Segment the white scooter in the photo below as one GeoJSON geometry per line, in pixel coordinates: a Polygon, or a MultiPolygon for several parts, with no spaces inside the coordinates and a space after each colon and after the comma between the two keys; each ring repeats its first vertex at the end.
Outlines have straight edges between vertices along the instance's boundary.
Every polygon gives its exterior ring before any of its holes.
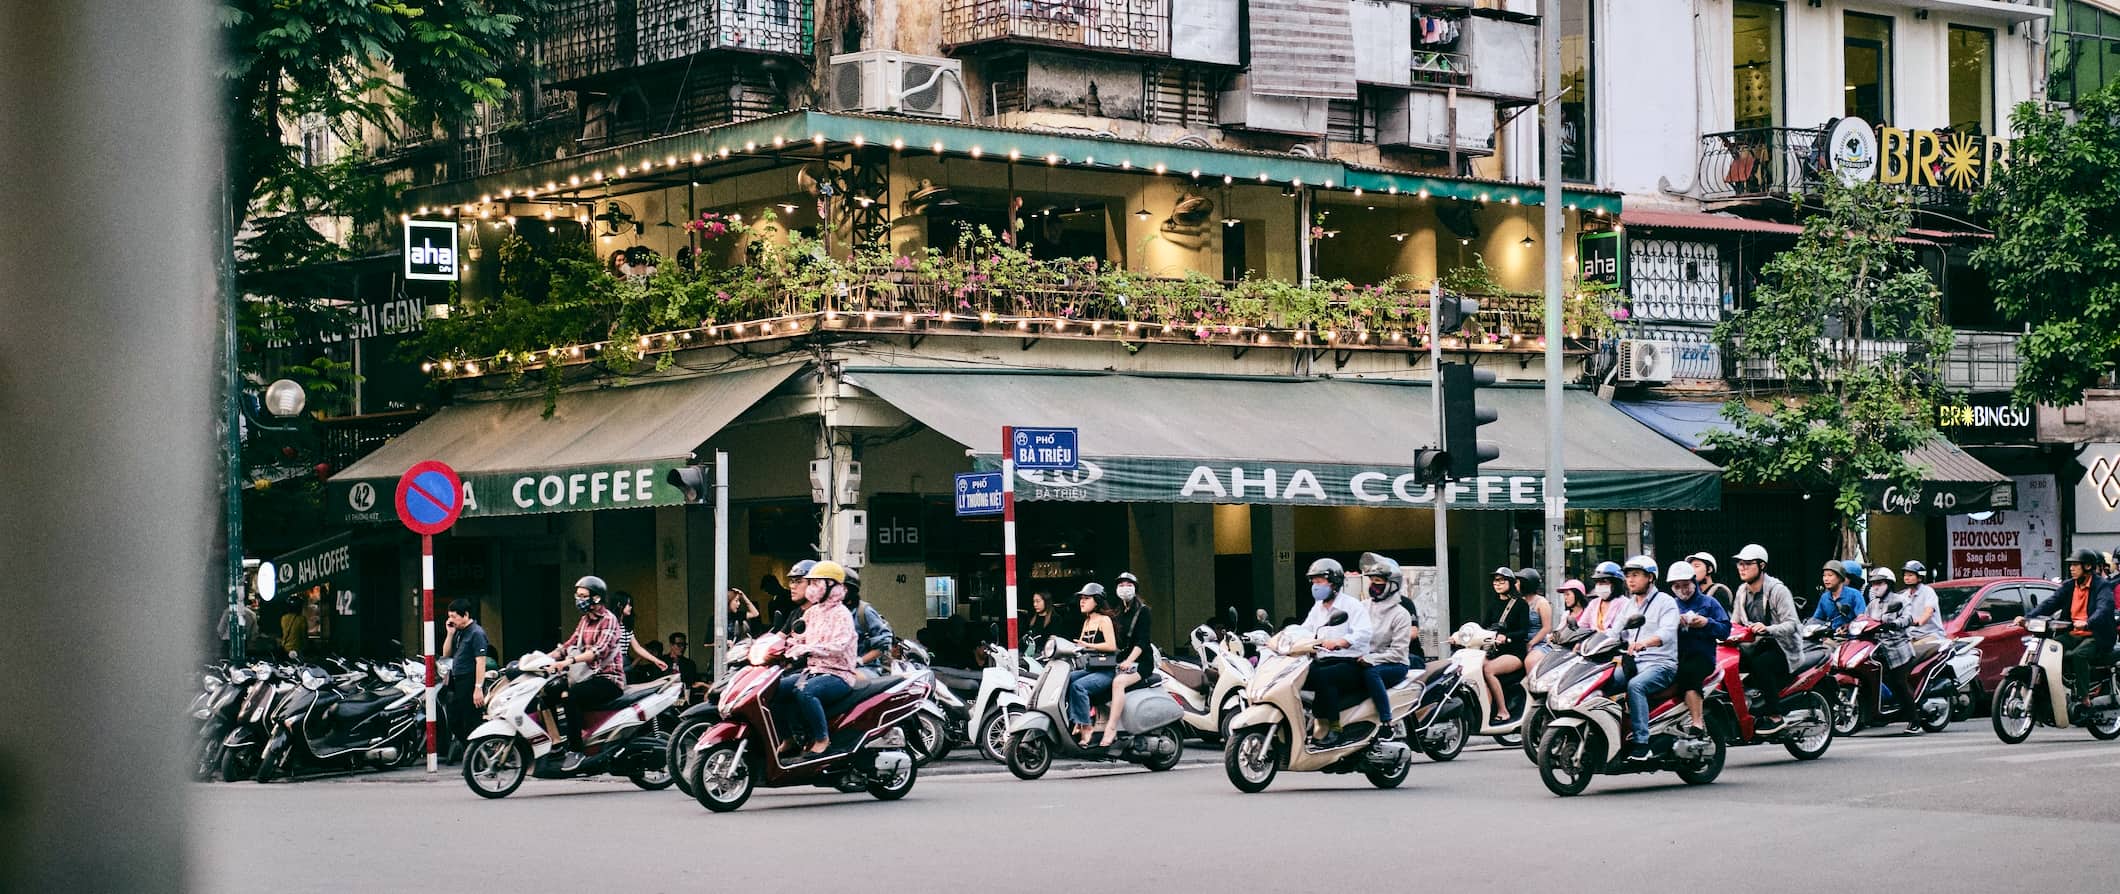
{"type": "Polygon", "coordinates": [[[542,722],[540,708],[554,659],[542,652],[532,652],[503,670],[504,682],[487,697],[486,721],[471,733],[463,757],[463,774],[468,787],[484,798],[503,798],[514,792],[528,776],[563,778],[608,774],[625,776],[642,789],[659,790],[674,783],[667,756],[668,736],[683,689],[681,677],[673,674],[647,683],[625,687],[617,698],[580,719],[585,758],[571,773],[550,759],[560,736],[542,722]]]}
{"type": "Polygon", "coordinates": [[[1159,663],[1158,668],[1169,682],[1168,689],[1184,710],[1183,722],[1200,739],[1213,741],[1227,741],[1231,720],[1246,705],[1244,692],[1255,668],[1244,656],[1243,641],[1234,635],[1218,639],[1210,626],[1204,624],[1192,629],[1189,639],[1199,661],[1195,663],[1165,657],[1159,663]]]}
{"type": "Polygon", "coordinates": [[[1449,638],[1449,642],[1458,647],[1447,660],[1459,668],[1463,684],[1460,695],[1467,706],[1477,711],[1477,735],[1493,736],[1496,742],[1506,747],[1517,747],[1522,744],[1521,728],[1525,719],[1525,696],[1521,672],[1503,677],[1503,685],[1509,711],[1507,722],[1499,724],[1493,723],[1494,707],[1492,697],[1486,684],[1485,665],[1489,650],[1494,649],[1499,633],[1468,621],[1449,638]]]}
{"type": "MultiPolygon", "coordinates": [[[[1399,787],[1409,773],[1412,749],[1406,742],[1390,737],[1394,726],[1401,728],[1424,695],[1423,675],[1411,675],[1387,692],[1392,716],[1380,717],[1368,695],[1340,712],[1338,719],[1347,735],[1329,744],[1312,738],[1311,701],[1303,689],[1314,658],[1318,635],[1308,628],[1292,625],[1273,638],[1263,651],[1257,671],[1245,693],[1247,706],[1232,718],[1224,752],[1225,773],[1235,788],[1248,794],[1265,790],[1282,769],[1295,772],[1362,773],[1378,789],[1399,787]]],[[[1345,622],[1345,612],[1334,612],[1326,627],[1345,622]]]]}

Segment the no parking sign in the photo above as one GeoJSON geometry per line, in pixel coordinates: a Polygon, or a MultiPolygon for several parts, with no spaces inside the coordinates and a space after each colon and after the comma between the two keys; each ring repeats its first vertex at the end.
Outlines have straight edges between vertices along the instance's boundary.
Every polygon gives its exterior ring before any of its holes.
{"type": "Polygon", "coordinates": [[[445,531],[457,521],[463,509],[463,487],[460,477],[450,466],[438,461],[423,461],[412,466],[400,479],[396,488],[395,503],[399,519],[414,533],[430,536],[445,531]]]}

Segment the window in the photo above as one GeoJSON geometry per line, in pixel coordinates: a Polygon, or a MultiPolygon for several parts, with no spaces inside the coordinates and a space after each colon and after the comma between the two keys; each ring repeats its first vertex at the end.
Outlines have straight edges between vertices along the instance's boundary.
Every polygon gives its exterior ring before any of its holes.
{"type": "Polygon", "coordinates": [[[1782,99],[1783,11],[1780,4],[1755,0],[1737,0],[1733,8],[1733,75],[1734,129],[1744,129],[1776,126],[1782,121],[1782,99]]]}
{"type": "Polygon", "coordinates": [[[1993,93],[1994,35],[1991,30],[1950,26],[1948,39],[1949,91],[1949,125],[1956,132],[1995,133],[1994,97],[1993,93]]]}
{"type": "Polygon", "coordinates": [[[1844,115],[1861,118],[1874,124],[1887,121],[1891,113],[1892,24],[1889,18],[1849,13],[1844,18],[1844,115]]]}
{"type": "Polygon", "coordinates": [[[1979,624],[1977,618],[1967,625],[1969,629],[2010,623],[2024,616],[2027,607],[2023,599],[2022,590],[2014,586],[1996,587],[1983,597],[1975,611],[1988,613],[1990,617],[1987,624],[1979,624]]]}
{"type": "Polygon", "coordinates": [[[2074,103],[2082,96],[2090,95],[2112,80],[2120,80],[2120,16],[2077,2],[2063,2],[2056,5],[2051,45],[2051,98],[2057,102],[2074,103]]]}
{"type": "Polygon", "coordinates": [[[1562,0],[1561,63],[1562,172],[1565,180],[1591,181],[1595,173],[1593,70],[1595,40],[1588,0],[1562,0]]]}

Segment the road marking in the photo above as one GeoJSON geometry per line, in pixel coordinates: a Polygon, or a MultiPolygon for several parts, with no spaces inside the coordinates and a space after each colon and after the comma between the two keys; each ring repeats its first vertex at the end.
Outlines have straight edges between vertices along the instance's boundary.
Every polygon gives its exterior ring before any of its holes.
{"type": "Polygon", "coordinates": [[[2093,747],[2076,748],[2053,752],[2005,756],[1990,759],[1996,761],[2016,764],[2031,763],[2067,759],[2092,755],[2109,755],[2113,753],[2113,746],[2097,746],[2093,747]]]}
{"type": "MultiPolygon", "coordinates": [[[[1922,747],[1917,739],[1895,741],[1881,740],[1868,740],[1888,747],[1872,749],[1868,748],[1854,748],[1866,758],[1885,758],[1925,756],[1958,752],[1976,752],[2008,749],[2014,747],[1996,741],[1976,744],[1970,743],[1927,745],[1922,747]]],[[[1836,740],[1836,748],[1842,743],[1836,740]]]]}

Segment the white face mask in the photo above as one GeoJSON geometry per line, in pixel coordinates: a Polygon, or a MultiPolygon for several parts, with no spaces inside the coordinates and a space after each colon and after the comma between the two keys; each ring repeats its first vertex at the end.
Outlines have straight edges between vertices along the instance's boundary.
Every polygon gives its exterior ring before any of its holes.
{"type": "Polygon", "coordinates": [[[1592,593],[1597,598],[1606,598],[1612,595],[1613,589],[1609,583],[1598,583],[1593,588],[1592,593]]]}
{"type": "Polygon", "coordinates": [[[1135,586],[1128,584],[1121,584],[1116,589],[1117,594],[1122,598],[1132,599],[1135,594],[1135,586]]]}

